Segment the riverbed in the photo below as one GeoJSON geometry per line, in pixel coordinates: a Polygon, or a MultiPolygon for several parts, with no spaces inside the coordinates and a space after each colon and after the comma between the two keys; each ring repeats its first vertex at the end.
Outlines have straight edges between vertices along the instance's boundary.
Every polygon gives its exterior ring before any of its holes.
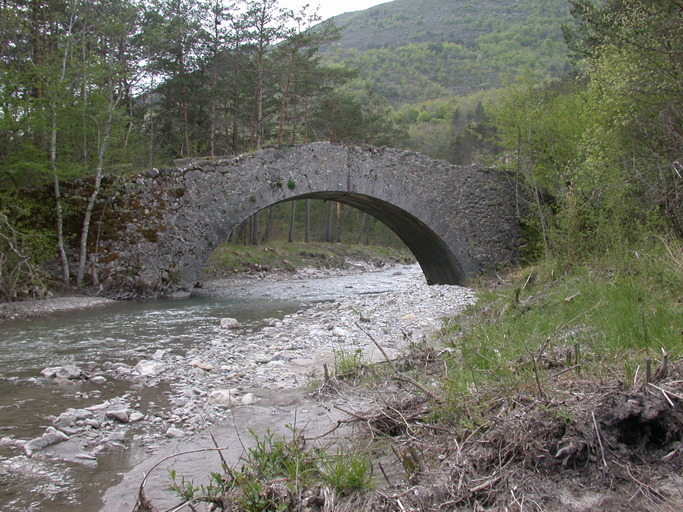
{"type": "MultiPolygon", "coordinates": [[[[250,441],[249,428],[260,435],[267,428],[283,431],[286,424],[304,426],[311,432],[323,432],[342,416],[331,404],[312,399],[304,392],[322,377],[323,365],[333,365],[336,357],[358,356],[371,361],[382,357],[370,338],[376,339],[390,356],[439,328],[443,318],[454,314],[475,298],[469,288],[427,285],[418,265],[380,270],[362,266],[351,274],[323,272],[313,269],[277,281],[264,276],[207,282],[187,300],[102,303],[98,307],[2,323],[3,342],[0,346],[0,424],[2,439],[0,450],[0,509],[9,510],[132,511],[140,481],[158,462],[177,453],[213,447],[210,431],[234,464],[250,441]],[[26,447],[38,446],[52,424],[60,441],[34,450],[26,447]],[[73,366],[83,373],[66,376],[48,372],[44,369],[73,366]]],[[[171,467],[191,478],[221,467],[215,454],[200,453],[171,458],[153,470],[147,488],[158,504],[171,499],[165,492],[171,467]]]]}

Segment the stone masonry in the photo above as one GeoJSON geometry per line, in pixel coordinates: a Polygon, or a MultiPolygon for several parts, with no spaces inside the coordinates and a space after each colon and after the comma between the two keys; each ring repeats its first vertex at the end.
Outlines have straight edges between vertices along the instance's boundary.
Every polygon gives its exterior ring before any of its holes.
{"type": "Polygon", "coordinates": [[[430,284],[464,284],[468,277],[518,261],[521,233],[516,213],[514,188],[502,172],[481,166],[454,166],[414,152],[320,142],[292,148],[263,150],[228,159],[201,159],[181,168],[152,170],[112,185],[102,196],[106,211],[104,231],[98,242],[96,258],[100,280],[106,290],[122,297],[176,295],[189,294],[208,256],[240,223],[255,213],[275,203],[306,198],[332,200],[363,210],[389,226],[406,244],[415,256],[430,284]]]}

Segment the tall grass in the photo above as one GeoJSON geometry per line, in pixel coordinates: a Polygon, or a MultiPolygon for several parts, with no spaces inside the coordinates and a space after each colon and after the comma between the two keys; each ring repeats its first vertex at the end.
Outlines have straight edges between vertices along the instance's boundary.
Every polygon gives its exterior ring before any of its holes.
{"type": "Polygon", "coordinates": [[[479,301],[442,332],[442,340],[449,349],[443,385],[448,400],[442,413],[476,419],[468,408],[476,391],[478,408],[491,408],[513,394],[526,393],[539,397],[551,394],[549,383],[554,383],[559,379],[619,379],[627,386],[633,386],[636,373],[642,375],[646,359],[651,358],[655,364],[666,352],[670,361],[680,357],[683,340],[683,254],[681,245],[659,243],[647,252],[631,252],[628,259],[603,258],[579,265],[556,260],[524,269],[511,278],[511,286],[481,294],[479,301]]]}

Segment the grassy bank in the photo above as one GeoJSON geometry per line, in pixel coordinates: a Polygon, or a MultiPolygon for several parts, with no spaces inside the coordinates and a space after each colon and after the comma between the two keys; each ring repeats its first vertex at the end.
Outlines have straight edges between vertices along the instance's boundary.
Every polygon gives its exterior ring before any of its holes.
{"type": "MultiPolygon", "coordinates": [[[[565,378],[589,379],[601,382],[617,380],[629,389],[642,383],[648,358],[654,366],[667,353],[669,361],[679,359],[683,338],[683,253],[662,246],[647,253],[634,251],[627,260],[597,260],[587,264],[570,264],[557,261],[522,269],[510,277],[506,286],[480,294],[480,301],[460,317],[451,320],[442,335],[442,340],[451,350],[449,357],[459,370],[446,376],[445,382],[450,391],[491,386],[498,392],[532,392],[539,396],[549,394],[545,387],[549,379],[555,380],[558,372],[571,369],[565,378]]],[[[459,401],[452,397],[448,401],[459,401]]]]}
{"type": "Polygon", "coordinates": [[[413,263],[415,259],[409,250],[369,245],[359,245],[324,243],[299,243],[273,242],[262,245],[240,245],[225,243],[217,248],[206,263],[201,278],[203,280],[243,272],[295,272],[306,268],[345,269],[355,262],[368,262],[380,267],[388,264],[405,263],[413,263]]]}

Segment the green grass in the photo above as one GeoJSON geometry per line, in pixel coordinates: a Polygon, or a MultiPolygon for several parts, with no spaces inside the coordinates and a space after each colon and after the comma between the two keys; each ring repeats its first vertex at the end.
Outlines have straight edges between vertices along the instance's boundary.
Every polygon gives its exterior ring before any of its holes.
{"type": "Polygon", "coordinates": [[[683,259],[680,246],[674,250],[660,247],[645,253],[632,253],[633,257],[625,261],[596,260],[589,265],[573,265],[555,261],[519,271],[511,280],[510,286],[481,294],[477,304],[468,308],[458,319],[452,319],[441,335],[441,341],[451,350],[446,359],[442,385],[446,399],[440,413],[451,419],[477,425],[486,412],[512,395],[529,394],[540,398],[551,394],[561,375],[563,381],[587,379],[602,382],[616,378],[627,387],[633,386],[636,375],[642,378],[647,358],[651,358],[653,369],[667,352],[669,362],[680,357],[683,338],[683,259]]]}

